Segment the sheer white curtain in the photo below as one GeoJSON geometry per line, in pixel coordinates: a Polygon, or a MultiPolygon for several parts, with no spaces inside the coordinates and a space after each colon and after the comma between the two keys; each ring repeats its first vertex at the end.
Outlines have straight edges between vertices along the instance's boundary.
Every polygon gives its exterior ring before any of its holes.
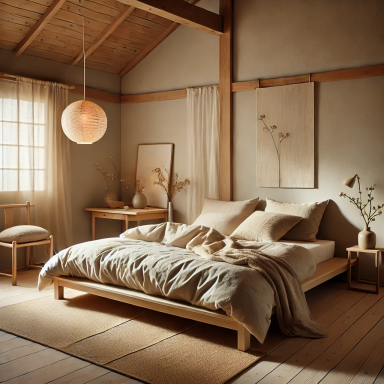
{"type": "Polygon", "coordinates": [[[211,87],[191,88],[187,89],[187,132],[188,154],[188,174],[191,180],[191,184],[188,188],[187,193],[187,206],[188,222],[192,223],[201,212],[205,197],[219,199],[219,135],[220,129],[219,125],[220,105],[218,87],[211,87]]]}
{"type": "MultiPolygon", "coordinates": [[[[17,77],[16,81],[0,79],[0,203],[23,203],[27,200],[36,205],[32,210],[32,224],[46,228],[54,237],[55,251],[60,250],[72,244],[72,230],[70,176],[70,156],[69,141],[63,133],[61,127],[61,115],[68,103],[68,89],[66,85],[17,77]]],[[[47,254],[41,252],[33,252],[33,262],[44,262],[47,254]]]]}

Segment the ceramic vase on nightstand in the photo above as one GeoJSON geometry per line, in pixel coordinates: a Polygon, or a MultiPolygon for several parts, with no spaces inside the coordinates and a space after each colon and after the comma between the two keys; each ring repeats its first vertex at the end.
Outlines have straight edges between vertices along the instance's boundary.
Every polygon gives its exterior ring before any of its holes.
{"type": "Polygon", "coordinates": [[[363,231],[359,232],[358,237],[358,244],[359,248],[364,249],[374,249],[376,245],[376,235],[374,232],[370,231],[370,227],[366,227],[363,231]]]}
{"type": "Polygon", "coordinates": [[[104,207],[109,207],[111,206],[107,203],[111,201],[116,201],[117,199],[117,195],[113,192],[109,191],[107,188],[104,197],[104,207]]]}
{"type": "Polygon", "coordinates": [[[142,193],[137,191],[135,195],[132,200],[133,207],[138,209],[142,209],[146,208],[147,204],[147,200],[146,196],[142,193]]]}

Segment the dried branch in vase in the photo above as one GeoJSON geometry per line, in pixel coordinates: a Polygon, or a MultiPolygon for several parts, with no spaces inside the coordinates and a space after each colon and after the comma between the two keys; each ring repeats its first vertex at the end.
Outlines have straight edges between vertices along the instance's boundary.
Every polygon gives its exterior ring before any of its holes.
{"type": "MultiPolygon", "coordinates": [[[[175,176],[171,186],[169,187],[168,177],[166,177],[161,169],[162,168],[157,168],[152,171],[157,174],[158,179],[159,180],[154,182],[155,185],[159,185],[164,191],[167,195],[168,201],[172,202],[175,195],[188,185],[190,185],[190,181],[187,177],[184,181],[179,181],[179,174],[175,172],[175,176]]],[[[167,170],[164,167],[164,171],[168,174],[167,170]]]]}
{"type": "Polygon", "coordinates": [[[271,137],[276,151],[278,162],[278,174],[279,188],[280,186],[280,168],[281,146],[281,142],[290,137],[290,133],[285,133],[279,132],[277,135],[277,140],[276,142],[276,137],[274,135],[275,131],[277,128],[276,124],[268,127],[265,122],[264,120],[266,116],[264,114],[259,116],[258,120],[262,121],[264,125],[263,130],[267,130],[271,137]]]}
{"type": "Polygon", "coordinates": [[[109,173],[106,171],[100,168],[100,164],[98,162],[94,164],[94,168],[101,173],[103,178],[106,183],[106,188],[104,189],[109,189],[109,179],[112,181],[119,179],[120,173],[120,168],[117,168],[114,162],[114,156],[112,155],[110,155],[110,160],[112,164],[114,169],[114,173],[109,173]]]}
{"type": "Polygon", "coordinates": [[[135,175],[133,173],[129,173],[125,178],[120,179],[120,181],[124,187],[128,189],[131,185],[135,184],[135,175]]]}
{"type": "Polygon", "coordinates": [[[171,196],[170,201],[172,201],[175,195],[188,185],[190,185],[190,180],[191,179],[187,178],[182,181],[180,181],[178,180],[179,174],[177,173],[175,173],[175,177],[171,187],[171,196]]]}
{"type": "Polygon", "coordinates": [[[142,193],[144,191],[145,187],[145,183],[141,183],[140,180],[137,180],[134,182],[136,185],[139,193],[142,193]]]}
{"type": "Polygon", "coordinates": [[[357,177],[359,188],[359,198],[351,197],[346,194],[347,193],[341,192],[338,196],[346,198],[359,209],[361,215],[367,227],[369,227],[371,222],[374,222],[376,217],[382,214],[382,208],[384,208],[384,204],[379,205],[375,206],[372,205],[372,201],[374,200],[373,193],[374,189],[375,189],[373,184],[368,188],[365,189],[368,191],[368,198],[366,203],[363,203],[362,198],[362,194],[360,181],[360,177],[358,175],[357,177]]]}

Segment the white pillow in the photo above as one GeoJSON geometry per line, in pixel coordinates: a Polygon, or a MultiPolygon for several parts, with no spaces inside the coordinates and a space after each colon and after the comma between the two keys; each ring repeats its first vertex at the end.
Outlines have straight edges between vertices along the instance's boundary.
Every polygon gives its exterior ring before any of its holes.
{"type": "Polygon", "coordinates": [[[250,200],[231,202],[205,198],[204,204],[201,215],[194,221],[193,225],[201,225],[207,227],[212,227],[222,234],[229,236],[242,222],[254,212],[259,199],[258,197],[250,200]]]}
{"type": "Polygon", "coordinates": [[[260,242],[276,242],[283,236],[293,227],[303,219],[297,216],[273,213],[261,211],[256,211],[250,216],[232,233],[231,238],[260,242]]]}
{"type": "Polygon", "coordinates": [[[304,203],[300,204],[290,203],[283,203],[267,198],[267,204],[265,210],[267,212],[286,214],[298,216],[304,218],[299,223],[286,233],[287,234],[282,238],[288,240],[309,241],[316,241],[316,235],[318,232],[322,217],[328,204],[328,200],[321,202],[304,203]]]}

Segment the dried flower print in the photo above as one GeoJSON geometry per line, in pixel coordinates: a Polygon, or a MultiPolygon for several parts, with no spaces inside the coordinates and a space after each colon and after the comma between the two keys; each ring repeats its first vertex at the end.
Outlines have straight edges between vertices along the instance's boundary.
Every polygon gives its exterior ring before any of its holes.
{"type": "Polygon", "coordinates": [[[274,134],[278,126],[274,125],[268,127],[264,120],[266,116],[264,114],[259,116],[258,120],[262,121],[264,125],[263,130],[266,130],[270,135],[274,145],[276,151],[278,163],[278,184],[280,188],[280,168],[281,148],[281,142],[290,137],[290,133],[285,133],[279,132],[277,135],[277,139],[274,134]]]}

